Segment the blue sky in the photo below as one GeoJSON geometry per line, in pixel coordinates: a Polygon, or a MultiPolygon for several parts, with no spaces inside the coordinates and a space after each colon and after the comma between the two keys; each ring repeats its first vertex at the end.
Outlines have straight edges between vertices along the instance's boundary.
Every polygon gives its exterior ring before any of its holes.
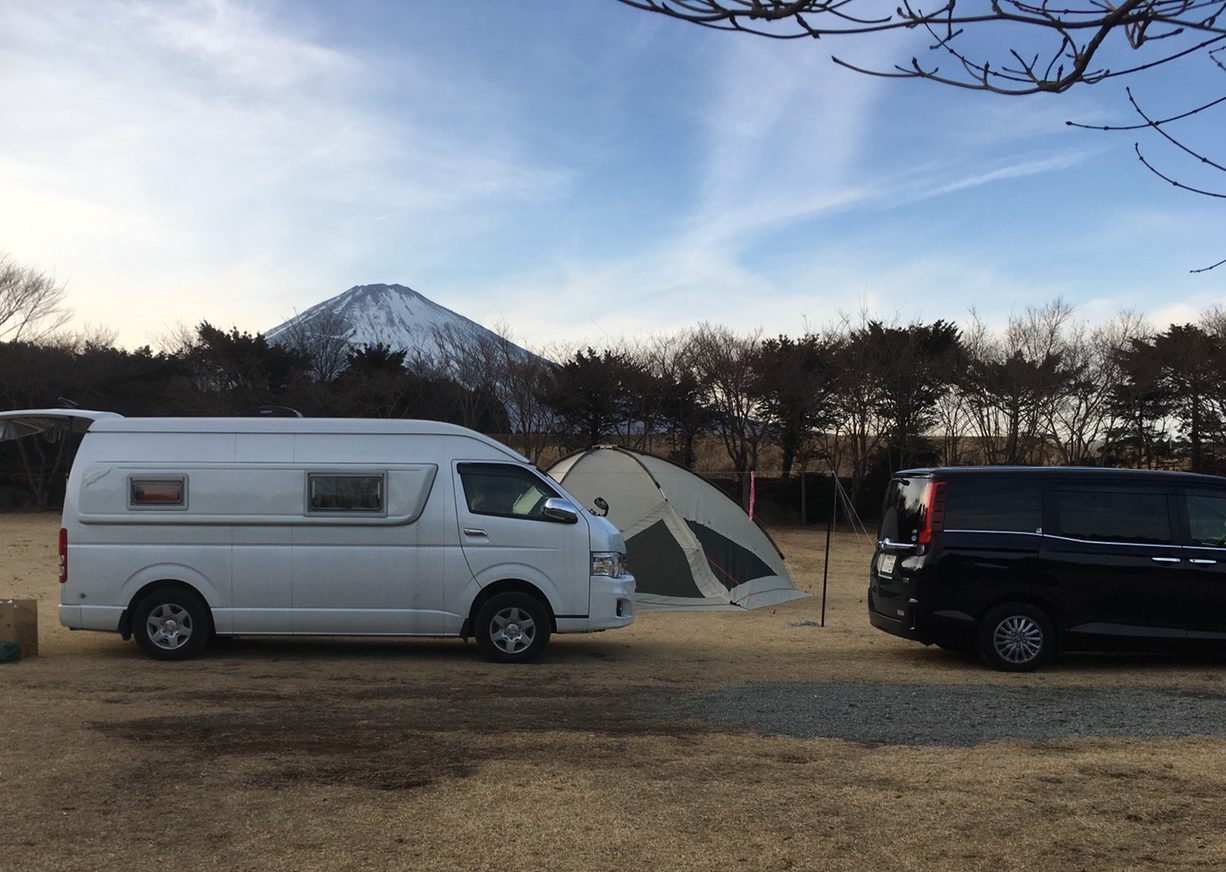
{"type": "MultiPolygon", "coordinates": [[[[1226,212],[1219,203],[1172,189],[1137,164],[1130,135],[1078,131],[1063,121],[1131,121],[1121,83],[1081,89],[1058,97],[1010,98],[854,74],[829,62],[832,51],[881,68],[915,52],[914,36],[902,33],[847,43],[781,42],[715,32],[631,10],[611,0],[413,3],[186,2],[14,2],[0,6],[0,203],[0,249],[67,282],[76,325],[110,326],[127,346],[152,341],[176,325],[201,321],[259,331],[355,284],[399,281],[484,324],[505,323],[520,341],[537,346],[643,337],[709,322],[794,335],[863,311],[888,319],[965,319],[972,307],[990,324],[1061,295],[1092,323],[1126,308],[1145,311],[1160,326],[1226,300],[1226,268],[1199,276],[1187,271],[1225,257],[1226,212]]],[[[1185,108],[1212,74],[1203,61],[1136,80],[1135,87],[1157,106],[1185,108]]]]}

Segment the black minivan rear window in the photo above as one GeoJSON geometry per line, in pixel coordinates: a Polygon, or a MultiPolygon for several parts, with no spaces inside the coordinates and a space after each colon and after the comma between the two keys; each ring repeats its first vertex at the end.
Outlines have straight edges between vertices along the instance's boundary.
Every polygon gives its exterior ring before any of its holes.
{"type": "Polygon", "coordinates": [[[879,534],[881,538],[896,542],[915,542],[923,520],[925,488],[931,479],[919,477],[913,478],[896,478],[891,480],[887,488],[879,534]]]}
{"type": "Polygon", "coordinates": [[[968,477],[950,479],[944,517],[944,529],[948,531],[959,530],[1037,533],[1042,529],[1042,490],[1039,481],[1018,476],[1004,477],[968,477]]]}

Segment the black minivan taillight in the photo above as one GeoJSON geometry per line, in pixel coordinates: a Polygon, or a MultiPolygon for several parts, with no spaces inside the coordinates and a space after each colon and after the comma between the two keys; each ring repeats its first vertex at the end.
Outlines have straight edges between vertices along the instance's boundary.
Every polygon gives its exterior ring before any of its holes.
{"type": "Polygon", "coordinates": [[[929,481],[925,488],[923,517],[916,538],[917,544],[931,544],[933,538],[943,527],[946,497],[946,483],[941,481],[929,481]]]}

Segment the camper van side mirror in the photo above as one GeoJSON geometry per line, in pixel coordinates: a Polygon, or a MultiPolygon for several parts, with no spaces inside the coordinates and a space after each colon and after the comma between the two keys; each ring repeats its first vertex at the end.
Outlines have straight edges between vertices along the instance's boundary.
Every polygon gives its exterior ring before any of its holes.
{"type": "Polygon", "coordinates": [[[607,516],[609,509],[609,505],[603,497],[596,497],[593,502],[596,510],[591,513],[601,517],[607,516]]]}
{"type": "Polygon", "coordinates": [[[570,524],[578,523],[578,510],[567,500],[554,497],[546,500],[542,509],[542,514],[545,519],[556,522],[570,524]]]}

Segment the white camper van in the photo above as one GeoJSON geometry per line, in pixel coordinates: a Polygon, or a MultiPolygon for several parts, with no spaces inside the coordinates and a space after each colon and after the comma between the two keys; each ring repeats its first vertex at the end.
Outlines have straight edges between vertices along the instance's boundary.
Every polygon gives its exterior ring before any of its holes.
{"type": "Polygon", "coordinates": [[[634,578],[625,571],[623,538],[612,524],[585,511],[558,485],[509,448],[460,426],[428,421],[288,418],[125,418],[112,413],[57,409],[0,413],[0,438],[51,438],[85,430],[67,484],[60,541],[61,623],[70,628],[119,632],[155,659],[186,659],[199,654],[212,636],[302,634],[473,636],[483,652],[499,662],[529,661],[539,656],[552,633],[587,632],[627,626],[633,621],[634,578]]]}

